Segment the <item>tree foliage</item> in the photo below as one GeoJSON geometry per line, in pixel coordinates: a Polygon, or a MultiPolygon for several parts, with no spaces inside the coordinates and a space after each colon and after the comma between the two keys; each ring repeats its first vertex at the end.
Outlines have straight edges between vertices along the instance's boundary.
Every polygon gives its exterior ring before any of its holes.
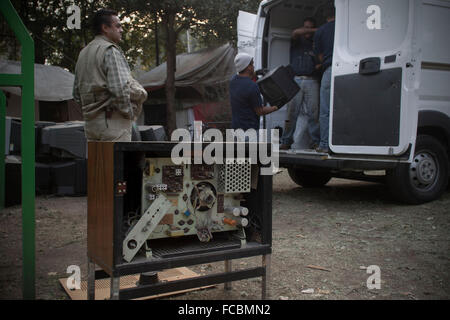
{"type": "MultiPolygon", "coordinates": [[[[169,8],[175,10],[177,14],[175,22],[177,35],[176,48],[177,54],[187,51],[186,44],[186,30],[190,30],[191,34],[196,40],[196,49],[230,42],[236,43],[236,23],[238,11],[242,10],[256,13],[260,0],[186,0],[182,1],[174,0],[154,0],[150,1],[140,0],[40,0],[36,1],[26,0],[10,0],[34,39],[36,58],[37,63],[47,63],[63,67],[73,72],[78,53],[93,37],[90,25],[93,13],[100,8],[107,7],[118,10],[125,30],[123,42],[120,44],[133,67],[138,61],[144,69],[149,70],[156,65],[156,37],[158,39],[160,63],[166,60],[165,40],[166,36],[162,19],[169,8]],[[66,24],[68,16],[67,9],[73,2],[81,8],[81,29],[68,29],[66,24]],[[155,27],[158,27],[158,37],[155,33],[155,27]]],[[[20,45],[0,14],[0,57],[15,60],[20,60],[20,45]]]]}
{"type": "MultiPolygon", "coordinates": [[[[66,68],[73,72],[79,51],[92,39],[93,35],[90,29],[90,20],[93,12],[98,8],[106,5],[106,1],[98,1],[88,0],[77,3],[81,10],[81,28],[72,30],[67,27],[67,20],[69,16],[66,9],[75,2],[72,0],[49,0],[43,1],[15,0],[11,0],[14,7],[32,36],[35,46],[35,62],[43,64],[48,63],[66,68]]],[[[0,26],[0,33],[4,36],[0,42],[0,54],[4,55],[7,51],[6,58],[14,60],[20,60],[20,54],[19,46],[12,32],[7,26],[2,18],[0,26]],[[10,49],[14,46],[14,50],[10,49]]]]}

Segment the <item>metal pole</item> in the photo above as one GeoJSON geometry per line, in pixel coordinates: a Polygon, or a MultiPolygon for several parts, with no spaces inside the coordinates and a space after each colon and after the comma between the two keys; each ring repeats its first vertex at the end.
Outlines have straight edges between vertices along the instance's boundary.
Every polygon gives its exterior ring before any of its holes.
{"type": "Polygon", "coordinates": [[[270,269],[271,261],[271,254],[267,254],[262,256],[262,264],[265,269],[265,274],[262,278],[262,300],[266,300],[270,299],[270,293],[269,289],[270,281],[270,273],[271,267],[270,269]]]}
{"type": "MultiPolygon", "coordinates": [[[[225,272],[228,273],[232,271],[232,260],[225,260],[225,272]]],[[[232,282],[226,282],[224,285],[224,289],[230,291],[228,290],[232,290],[232,282]]]]}
{"type": "Polygon", "coordinates": [[[22,56],[22,74],[24,74],[24,81],[22,89],[22,119],[21,134],[22,178],[22,213],[23,245],[24,299],[35,299],[35,113],[34,90],[34,45],[29,43],[26,47],[23,43],[22,56]]]}
{"type": "Polygon", "coordinates": [[[120,298],[119,294],[120,288],[120,276],[114,277],[113,275],[111,278],[110,296],[110,300],[119,300],[120,298]]]}
{"type": "Polygon", "coordinates": [[[87,300],[95,300],[95,266],[96,266],[92,259],[88,257],[88,270],[87,289],[87,300]]]}
{"type": "Polygon", "coordinates": [[[22,86],[22,125],[21,129],[22,153],[22,223],[23,265],[23,299],[35,299],[35,143],[34,121],[35,116],[34,105],[34,42],[22,21],[13,6],[9,0],[0,1],[0,10],[8,24],[15,34],[22,46],[21,75],[0,75],[0,85],[7,86],[22,86]]]}

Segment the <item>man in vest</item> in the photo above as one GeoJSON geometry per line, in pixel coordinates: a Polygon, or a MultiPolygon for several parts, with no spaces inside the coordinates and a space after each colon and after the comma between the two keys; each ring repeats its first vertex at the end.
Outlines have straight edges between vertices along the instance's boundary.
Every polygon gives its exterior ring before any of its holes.
{"type": "Polygon", "coordinates": [[[147,93],[138,82],[131,77],[130,69],[123,53],[118,44],[121,40],[123,30],[116,11],[101,8],[95,15],[93,21],[93,27],[96,37],[80,52],[75,69],[75,78],[73,92],[74,100],[81,104],[85,125],[85,135],[89,141],[131,141],[133,123],[138,117],[142,108],[142,103],[147,99],[147,93]]]}

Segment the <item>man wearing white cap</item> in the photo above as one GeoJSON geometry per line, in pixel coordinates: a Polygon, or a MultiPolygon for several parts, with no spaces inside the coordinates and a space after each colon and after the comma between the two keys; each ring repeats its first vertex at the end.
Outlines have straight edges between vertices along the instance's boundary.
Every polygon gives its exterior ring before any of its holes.
{"type": "Polygon", "coordinates": [[[257,84],[252,80],[255,75],[253,61],[253,57],[245,53],[240,53],[236,55],[234,62],[237,74],[232,77],[230,84],[230,102],[232,109],[232,129],[241,129],[245,131],[249,129],[259,130],[260,125],[260,121],[259,117],[263,115],[269,114],[278,110],[278,106],[264,107],[263,104],[260,91],[257,84]]]}

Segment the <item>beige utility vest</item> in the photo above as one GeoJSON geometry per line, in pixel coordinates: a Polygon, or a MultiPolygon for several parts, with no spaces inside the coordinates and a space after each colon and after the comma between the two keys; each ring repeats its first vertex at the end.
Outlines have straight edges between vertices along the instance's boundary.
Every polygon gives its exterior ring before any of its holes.
{"type": "Polygon", "coordinates": [[[107,78],[102,68],[106,50],[112,46],[116,47],[120,51],[122,50],[116,45],[103,36],[97,36],[80,52],[75,69],[76,79],[81,101],[84,120],[90,120],[104,113],[107,107],[112,107],[110,104],[113,98],[108,89],[107,78]]]}

